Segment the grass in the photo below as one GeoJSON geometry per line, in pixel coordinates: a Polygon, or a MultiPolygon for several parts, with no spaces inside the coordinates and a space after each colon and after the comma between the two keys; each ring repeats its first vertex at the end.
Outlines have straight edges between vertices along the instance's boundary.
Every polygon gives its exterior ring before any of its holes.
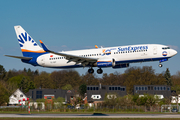
{"type": "Polygon", "coordinates": [[[0,118],[0,120],[177,120],[180,118],[0,118]]]}
{"type": "MultiPolygon", "coordinates": [[[[168,114],[166,113],[162,113],[159,111],[153,112],[147,111],[149,112],[145,112],[141,110],[137,111],[138,110],[134,111],[126,110],[105,109],[106,110],[102,109],[103,110],[97,109],[85,109],[81,110],[71,109],[54,109],[52,110],[45,110],[47,111],[40,110],[42,111],[35,110],[31,110],[31,113],[34,114],[90,114],[97,113],[112,114],[168,114]]],[[[28,111],[25,109],[0,109],[0,114],[28,114],[28,111]]],[[[170,114],[180,114],[178,113],[167,113],[170,114]]]]}
{"type": "MultiPolygon", "coordinates": [[[[178,113],[168,113],[154,112],[111,112],[97,111],[91,111],[89,112],[85,111],[87,112],[78,111],[74,112],[70,111],[66,112],[54,111],[38,111],[40,112],[36,111],[31,111],[31,114],[90,114],[97,113],[112,114],[180,114],[178,113]]],[[[0,111],[0,114],[28,114],[28,111],[0,111]]]]}

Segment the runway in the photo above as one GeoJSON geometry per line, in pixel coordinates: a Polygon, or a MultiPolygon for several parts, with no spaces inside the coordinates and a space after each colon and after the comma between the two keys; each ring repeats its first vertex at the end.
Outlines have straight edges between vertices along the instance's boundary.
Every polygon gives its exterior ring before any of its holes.
{"type": "Polygon", "coordinates": [[[92,114],[0,114],[0,118],[4,118],[2,117],[9,118],[180,118],[180,114],[105,114],[99,113],[96,113],[92,114]]]}

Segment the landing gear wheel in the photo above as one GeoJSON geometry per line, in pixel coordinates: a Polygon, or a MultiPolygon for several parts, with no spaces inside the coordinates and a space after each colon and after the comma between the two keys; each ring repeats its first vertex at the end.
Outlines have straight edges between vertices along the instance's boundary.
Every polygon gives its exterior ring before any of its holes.
{"type": "Polygon", "coordinates": [[[159,64],[160,69],[163,65],[161,64],[159,64]]]}
{"type": "Polygon", "coordinates": [[[93,74],[94,73],[94,69],[90,68],[89,70],[88,68],[88,73],[93,74]]]}
{"type": "Polygon", "coordinates": [[[98,74],[102,74],[103,72],[103,70],[101,68],[97,70],[97,72],[98,74]]]}

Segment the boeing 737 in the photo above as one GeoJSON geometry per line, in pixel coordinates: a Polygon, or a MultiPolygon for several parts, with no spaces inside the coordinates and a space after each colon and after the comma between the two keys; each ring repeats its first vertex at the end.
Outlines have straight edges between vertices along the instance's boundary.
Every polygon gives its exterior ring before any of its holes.
{"type": "Polygon", "coordinates": [[[97,45],[95,49],[76,50],[72,51],[55,52],[47,48],[45,44],[40,40],[41,46],[43,47],[40,47],[26,31],[20,26],[14,26],[15,30],[18,40],[23,56],[19,56],[5,55],[6,56],[21,59],[22,62],[30,64],[34,66],[39,66],[53,68],[68,68],[89,67],[88,72],[92,74],[94,71],[93,67],[98,67],[97,72],[99,74],[103,73],[103,72],[102,68],[111,67],[114,69],[119,68],[124,68],[129,67],[130,63],[154,61],[159,61],[159,67],[162,67],[162,62],[166,61],[170,58],[177,54],[177,51],[165,45],[155,44],[146,44],[134,45],[120,46],[114,47],[98,48],[97,45]]]}

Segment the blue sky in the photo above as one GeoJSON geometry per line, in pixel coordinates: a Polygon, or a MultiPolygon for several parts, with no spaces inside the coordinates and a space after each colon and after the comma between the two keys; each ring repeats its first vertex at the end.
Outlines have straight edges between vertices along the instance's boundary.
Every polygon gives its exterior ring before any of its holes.
{"type": "MultiPolygon", "coordinates": [[[[36,67],[22,63],[20,60],[6,57],[2,55],[8,54],[11,55],[22,55],[16,36],[14,29],[14,25],[21,25],[33,38],[37,43],[41,40],[51,49],[55,51],[68,50],[73,50],[94,48],[94,45],[102,46],[106,47],[126,45],[137,44],[161,44],[168,45],[180,52],[180,1],[178,0],[149,0],[151,1],[143,0],[31,0],[27,1],[23,0],[14,1],[8,0],[1,0],[0,3],[0,42],[1,40],[0,49],[0,64],[3,65],[6,70],[15,69],[31,68],[33,70],[37,70],[51,72],[59,69],[52,69],[48,68],[36,67]]],[[[130,66],[153,66],[157,73],[160,73],[164,71],[169,67],[171,74],[176,74],[180,66],[179,62],[180,58],[179,53],[175,57],[171,58],[168,62],[164,62],[162,68],[158,68],[158,62],[151,62],[131,64],[130,66]]],[[[103,73],[112,73],[116,71],[122,73],[127,69],[117,69],[105,68],[103,73]]],[[[85,74],[88,68],[78,68],[77,71],[81,74],[85,74]]]]}

